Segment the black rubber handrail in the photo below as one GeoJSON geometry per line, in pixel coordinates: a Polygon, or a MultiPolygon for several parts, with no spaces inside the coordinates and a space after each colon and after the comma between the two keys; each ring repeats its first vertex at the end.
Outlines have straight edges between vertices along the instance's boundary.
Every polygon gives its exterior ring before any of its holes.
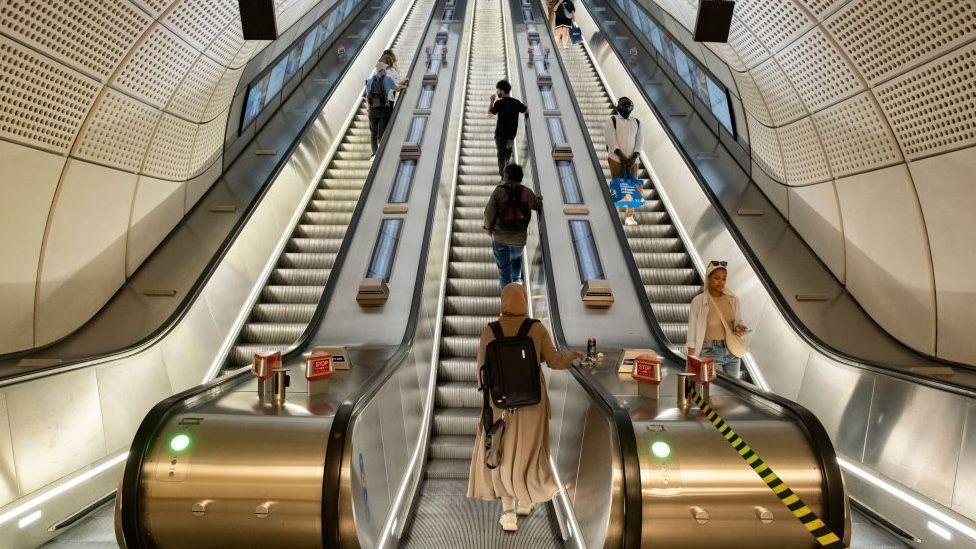
{"type": "MultiPolygon", "coordinates": [[[[758,258],[755,252],[707,181],[707,179],[690,156],[681,141],[666,122],[657,106],[631,71],[626,71],[645,98],[653,113],[681,156],[722,221],[777,307],[797,334],[809,345],[822,354],[847,365],[894,377],[936,389],[971,398],[976,398],[976,388],[947,381],[935,379],[896,368],[874,360],[857,357],[835,348],[824,341],[800,319],[758,258]]],[[[928,355],[914,350],[895,340],[908,353],[935,362],[971,371],[976,369],[972,366],[928,355]]],[[[621,15],[613,2],[606,2],[622,22],[628,25],[629,16],[621,15]]],[[[613,40],[607,39],[608,44],[624,65],[623,54],[613,40]]],[[[630,33],[646,52],[650,51],[642,37],[628,27],[630,33]]],[[[726,143],[719,138],[719,143],[727,150],[726,143]]],[[[811,255],[822,263],[818,255],[810,251],[811,255]]],[[[605,29],[601,25],[601,31],[609,37],[605,29]]],[[[592,4],[587,0],[582,0],[587,4],[592,4]]],[[[810,247],[801,239],[805,247],[810,247]]]]}
{"type": "MultiPolygon", "coordinates": [[[[610,420],[617,435],[618,447],[621,459],[624,500],[624,522],[622,530],[622,547],[629,549],[640,548],[643,525],[643,499],[636,433],[628,410],[620,404],[612,393],[598,381],[587,374],[581,366],[572,366],[570,371],[574,378],[594,401],[600,405],[610,420]]],[[[547,296],[554,339],[560,348],[569,348],[561,322],[555,284],[546,283],[547,296]]],[[[539,211],[537,221],[542,261],[547,280],[555,280],[552,256],[544,211],[539,211]]],[[[525,120],[525,133],[529,152],[538,151],[533,143],[530,119],[525,120]]],[[[533,160],[531,167],[535,192],[541,194],[538,175],[537,162],[533,160]]],[[[523,7],[520,0],[510,0],[512,5],[517,5],[517,13],[521,14],[523,7]]],[[[520,85],[523,97],[527,94],[524,80],[520,78],[520,85]]],[[[526,7],[533,10],[533,20],[537,12],[535,4],[526,7]]],[[[548,21],[544,19],[536,22],[549,28],[548,21]]],[[[521,63],[517,63],[520,71],[525,70],[521,63]]],[[[555,43],[552,39],[550,28],[550,43],[555,43]]]]}
{"type": "MultiPolygon", "coordinates": [[[[53,375],[62,369],[76,364],[103,359],[135,349],[159,337],[175,327],[186,314],[213,275],[256,210],[272,187],[272,182],[280,175],[307,132],[319,117],[312,115],[304,124],[294,140],[286,149],[241,216],[218,247],[210,261],[206,264],[175,310],[149,334],[126,346],[110,351],[70,360],[49,366],[32,368],[29,372],[22,372],[2,378],[3,382],[16,383],[16,379],[30,376],[31,380],[36,378],[36,374],[51,370],[53,375]]],[[[72,332],[52,342],[27,350],[4,354],[0,354],[0,361],[12,360],[27,357],[56,345],[72,337],[82,327],[95,320],[95,316],[72,332]]],[[[387,3],[387,9],[393,4],[392,0],[378,0],[362,3],[359,9],[348,15],[340,32],[334,34],[328,46],[334,45],[369,5],[387,3]]],[[[352,63],[350,62],[337,74],[332,86],[311,112],[319,113],[332,97],[336,87],[343,79],[352,63]]],[[[212,185],[179,223],[184,223],[192,212],[203,206],[205,197],[216,187],[212,185]]],[[[175,237],[175,229],[167,235],[147,258],[143,265],[168,241],[175,237]]],[[[109,301],[118,293],[124,291],[132,276],[122,285],[109,301]]],[[[367,44],[375,28],[363,38],[363,45],[367,44]]],[[[244,152],[244,147],[233,162],[244,152]]],[[[310,70],[306,77],[312,75],[310,70]]],[[[321,62],[321,56],[316,63],[321,62]]]]}
{"type": "MultiPolygon", "coordinates": [[[[825,516],[821,519],[841,537],[848,536],[846,491],[832,442],[819,420],[806,408],[781,396],[757,388],[721,373],[719,377],[723,386],[745,396],[750,400],[772,402],[793,415],[812,446],[817,457],[824,480],[822,488],[825,502],[825,516]]],[[[625,263],[632,282],[637,290],[638,300],[646,322],[666,358],[677,364],[684,364],[685,358],[672,351],[669,340],[657,320],[644,287],[636,261],[632,253],[624,253],[625,263]]],[[[590,158],[598,174],[602,174],[601,163],[588,131],[583,131],[590,158]]],[[[619,245],[625,250],[631,250],[621,223],[612,223],[619,245]]],[[[602,194],[604,204],[612,218],[616,218],[619,212],[607,192],[602,194]]],[[[584,120],[575,92],[570,90],[572,105],[578,120],[584,120]]],[[[568,74],[561,55],[557,53],[556,58],[564,75],[568,74]]]]}
{"type": "MultiPolygon", "coordinates": [[[[139,514],[139,481],[147,454],[159,431],[176,411],[215,398],[224,391],[250,379],[250,368],[244,367],[204,384],[184,390],[156,404],[145,416],[135,434],[125,466],[122,482],[118,491],[119,529],[127,547],[132,548],[151,547],[142,538],[138,520],[139,514]]],[[[338,251],[330,274],[311,320],[297,341],[282,354],[282,362],[286,363],[300,357],[318,328],[335,292],[341,270],[349,253],[353,239],[374,182],[379,163],[374,161],[369,171],[349,226],[338,251]]],[[[389,140],[389,131],[379,144],[375,158],[382,158],[389,140]]],[[[391,117],[391,122],[398,115],[402,101],[397,101],[391,117]]],[[[418,62],[422,48],[418,47],[410,67],[418,62]]],[[[364,45],[371,38],[374,28],[364,40],[364,45]]],[[[383,370],[390,368],[388,363],[383,370]]],[[[416,304],[411,307],[420,307],[416,304]]]]}

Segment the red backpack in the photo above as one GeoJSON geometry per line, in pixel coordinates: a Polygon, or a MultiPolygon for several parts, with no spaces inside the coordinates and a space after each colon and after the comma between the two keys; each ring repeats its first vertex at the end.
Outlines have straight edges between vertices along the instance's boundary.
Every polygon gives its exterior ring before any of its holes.
{"type": "Polygon", "coordinates": [[[508,232],[523,232],[527,229],[531,219],[531,208],[529,204],[528,189],[520,184],[514,187],[502,184],[498,186],[503,188],[503,192],[499,194],[494,226],[508,232]]]}

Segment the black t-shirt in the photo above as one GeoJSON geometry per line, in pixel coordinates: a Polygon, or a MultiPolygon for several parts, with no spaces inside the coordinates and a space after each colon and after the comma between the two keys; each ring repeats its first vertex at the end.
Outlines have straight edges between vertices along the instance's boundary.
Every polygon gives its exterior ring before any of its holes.
{"type": "Polygon", "coordinates": [[[520,101],[511,97],[504,97],[495,101],[491,109],[491,113],[497,115],[495,138],[514,139],[517,135],[519,115],[527,111],[527,106],[520,101]]]}

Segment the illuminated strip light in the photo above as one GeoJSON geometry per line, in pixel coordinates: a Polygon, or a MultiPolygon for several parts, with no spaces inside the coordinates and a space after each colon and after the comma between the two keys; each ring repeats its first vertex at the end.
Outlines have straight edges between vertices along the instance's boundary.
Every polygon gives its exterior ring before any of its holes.
{"type": "MultiPolygon", "coordinates": [[[[1,526],[23,514],[96,476],[122,462],[127,458],[129,452],[124,452],[62,483],[46,491],[41,493],[12,509],[0,515],[0,526],[1,526]]],[[[40,510],[21,520],[22,528],[40,517],[40,510]],[[38,516],[32,520],[26,520],[35,514],[38,516]]]]}
{"type": "Polygon", "coordinates": [[[839,457],[837,461],[841,467],[863,480],[879,488],[905,502],[933,518],[957,531],[973,540],[976,540],[976,529],[969,526],[888,482],[874,475],[851,462],[839,457]]]}

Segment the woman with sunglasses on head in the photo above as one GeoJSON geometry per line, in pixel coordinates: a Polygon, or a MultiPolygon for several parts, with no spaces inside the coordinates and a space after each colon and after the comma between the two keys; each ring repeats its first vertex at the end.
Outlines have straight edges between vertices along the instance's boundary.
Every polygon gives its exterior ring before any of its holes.
{"type": "Polygon", "coordinates": [[[716,367],[732,377],[740,378],[741,360],[730,351],[727,342],[727,330],[740,337],[749,330],[742,322],[738,298],[726,289],[727,261],[710,261],[707,266],[703,292],[695,297],[691,302],[687,338],[687,355],[713,359],[716,367]]]}

